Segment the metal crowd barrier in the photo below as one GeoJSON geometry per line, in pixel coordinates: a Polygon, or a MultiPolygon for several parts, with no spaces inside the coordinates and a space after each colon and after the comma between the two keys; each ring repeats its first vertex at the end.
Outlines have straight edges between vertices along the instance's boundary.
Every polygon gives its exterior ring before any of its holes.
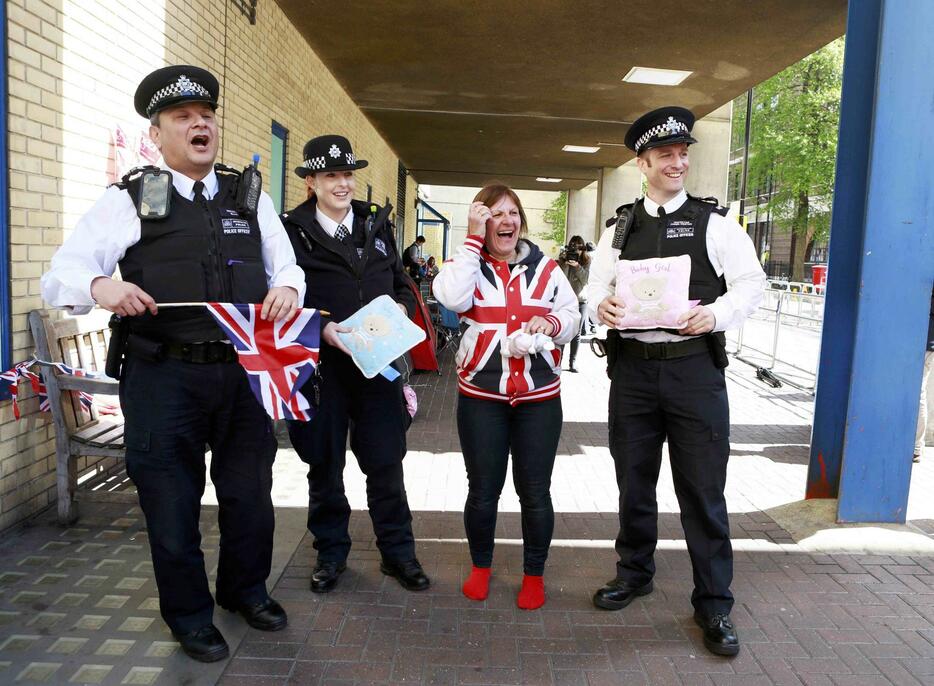
{"type": "Polygon", "coordinates": [[[784,383],[811,393],[815,391],[817,363],[819,359],[819,343],[812,367],[802,366],[800,356],[790,359],[781,355],[779,345],[783,330],[786,336],[795,329],[815,335],[819,342],[822,330],[825,296],[821,293],[807,293],[797,289],[779,289],[770,285],[765,288],[763,300],[758,309],[758,317],[773,320],[770,343],[765,350],[755,347],[745,340],[746,324],[737,332],[737,346],[734,356],[738,359],[758,368],[763,368],[784,383]],[[794,379],[776,370],[779,366],[801,372],[804,381],[794,379]],[[767,365],[762,365],[762,360],[743,355],[744,350],[760,355],[768,361],[767,365]]]}

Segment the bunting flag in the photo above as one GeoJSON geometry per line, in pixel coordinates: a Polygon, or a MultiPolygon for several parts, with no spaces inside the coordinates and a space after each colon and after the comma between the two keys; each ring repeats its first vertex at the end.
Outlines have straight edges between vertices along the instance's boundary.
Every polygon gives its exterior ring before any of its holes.
{"type": "Polygon", "coordinates": [[[239,362],[246,371],[253,393],[272,419],[288,419],[308,421],[314,417],[314,408],[299,390],[315,373],[319,359],[320,337],[320,313],[314,309],[299,309],[292,318],[275,321],[260,319],[261,304],[207,303],[207,308],[237,350],[239,362]]]}
{"type": "MultiPolygon", "coordinates": [[[[41,375],[31,369],[35,365],[51,367],[57,370],[64,375],[93,378],[105,378],[105,373],[72,367],[60,362],[43,361],[33,357],[32,359],[19,363],[9,370],[0,373],[0,382],[6,383],[10,389],[14,418],[19,419],[21,415],[18,400],[19,383],[23,380],[28,381],[33,391],[39,400],[39,410],[43,412],[50,412],[51,408],[46,387],[41,375]]],[[[74,399],[78,401],[83,409],[89,413],[96,406],[100,414],[114,415],[119,414],[120,410],[118,406],[95,399],[94,395],[83,391],[72,391],[74,399]]]]}

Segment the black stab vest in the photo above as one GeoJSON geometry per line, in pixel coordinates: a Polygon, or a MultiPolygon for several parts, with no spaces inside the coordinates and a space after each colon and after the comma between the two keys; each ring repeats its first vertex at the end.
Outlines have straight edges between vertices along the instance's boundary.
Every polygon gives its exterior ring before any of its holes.
{"type": "Polygon", "coordinates": [[[717,274],[708,256],[706,238],[709,217],[715,206],[711,203],[689,197],[680,208],[663,219],[649,215],[644,207],[644,200],[637,201],[634,208],[634,220],[625,247],[620,253],[619,259],[633,260],[688,255],[691,259],[689,299],[699,300],[701,305],[710,304],[727,291],[725,279],[717,274]]]}
{"type": "MultiPolygon", "coordinates": [[[[259,224],[255,216],[242,216],[234,209],[238,176],[218,173],[218,193],[209,201],[189,201],[172,188],[170,216],[162,220],[141,220],[141,240],[128,248],[119,263],[122,278],[139,286],[159,303],[212,301],[238,303],[261,303],[269,290],[262,256],[259,224]]],[[[227,340],[212,316],[202,307],[162,308],[157,316],[146,314],[129,319],[132,332],[157,341],[192,342],[227,340]]],[[[140,191],[140,178],[127,181],[126,187],[135,205],[140,191]]]]}

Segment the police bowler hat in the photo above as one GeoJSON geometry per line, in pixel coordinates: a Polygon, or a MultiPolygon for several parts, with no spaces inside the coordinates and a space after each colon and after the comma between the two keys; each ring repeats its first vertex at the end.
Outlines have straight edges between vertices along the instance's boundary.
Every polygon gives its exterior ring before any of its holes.
{"type": "Polygon", "coordinates": [[[641,116],[630,126],[625,138],[625,145],[638,154],[648,149],[658,147],[681,143],[692,144],[697,142],[690,134],[695,121],[695,116],[690,110],[680,107],[671,106],[656,109],[641,116]]]}
{"type": "Polygon", "coordinates": [[[295,168],[295,173],[303,178],[311,174],[319,172],[342,171],[361,169],[369,165],[366,160],[357,160],[347,138],[337,135],[325,135],[310,139],[303,148],[303,162],[301,166],[295,168]]]}
{"type": "Polygon", "coordinates": [[[175,105],[190,102],[203,102],[216,109],[218,105],[219,84],[216,78],[205,69],[190,65],[172,65],[155,70],[141,81],[134,96],[134,107],[141,116],[148,118],[162,110],[175,105]]]}

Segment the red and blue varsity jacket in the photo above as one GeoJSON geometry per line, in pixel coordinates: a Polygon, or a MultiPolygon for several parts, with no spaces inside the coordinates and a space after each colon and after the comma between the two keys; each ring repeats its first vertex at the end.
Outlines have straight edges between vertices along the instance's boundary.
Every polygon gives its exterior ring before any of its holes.
{"type": "Polygon", "coordinates": [[[468,325],[456,356],[460,392],[467,396],[515,404],[558,397],[560,390],[561,346],[572,340],[579,330],[580,320],[577,297],[567,279],[554,260],[545,256],[536,245],[525,239],[520,239],[517,245],[518,259],[514,267],[495,259],[483,248],[483,236],[468,235],[465,242],[445,264],[433,282],[433,293],[441,304],[460,315],[461,322],[468,325]],[[545,317],[556,327],[552,337],[557,348],[552,351],[518,357],[502,357],[501,349],[509,335],[522,329],[533,316],[545,317]]]}

